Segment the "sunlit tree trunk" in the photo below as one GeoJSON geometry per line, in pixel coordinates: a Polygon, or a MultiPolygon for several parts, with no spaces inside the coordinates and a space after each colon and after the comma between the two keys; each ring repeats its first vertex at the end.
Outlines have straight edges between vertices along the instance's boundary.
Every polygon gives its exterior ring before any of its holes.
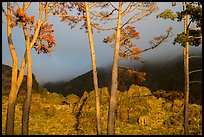
{"type": "Polygon", "coordinates": [[[8,13],[7,11],[7,33],[8,41],[10,52],[12,59],[12,71],[11,88],[10,93],[8,99],[7,119],[6,126],[6,134],[9,135],[13,135],[14,133],[14,125],[15,111],[15,107],[17,95],[17,84],[16,86],[17,81],[18,65],[18,61],[17,54],[16,56],[14,45],[13,47],[12,37],[10,23],[11,25],[11,5],[9,1],[7,4],[8,13]]]}
{"type": "Polygon", "coordinates": [[[22,134],[24,135],[28,135],[29,121],[29,114],[31,101],[32,83],[32,67],[31,50],[32,48],[30,44],[30,40],[29,35],[27,31],[26,25],[21,26],[23,27],[24,34],[25,38],[26,48],[27,64],[27,90],[23,105],[23,109],[22,122],[22,134]]]}
{"type": "Polygon", "coordinates": [[[92,62],[93,78],[94,85],[96,96],[95,94],[96,98],[96,105],[97,121],[97,134],[100,135],[101,135],[101,124],[100,109],[100,100],[99,96],[98,83],[97,72],[96,67],[95,54],[93,40],[91,27],[90,20],[89,10],[89,6],[87,2],[85,2],[86,13],[86,17],[87,25],[88,35],[90,47],[91,56],[92,62]]]}
{"type": "MultiPolygon", "coordinates": [[[[187,135],[189,134],[188,127],[188,110],[189,94],[189,42],[186,42],[186,44],[183,50],[184,62],[184,78],[185,82],[184,89],[185,94],[184,103],[184,134],[187,135]]],[[[190,35],[187,33],[189,33],[187,29],[188,29],[187,27],[189,23],[189,14],[188,16],[187,14],[186,19],[184,23],[184,32],[188,35],[186,36],[190,35]]]]}
{"type": "Polygon", "coordinates": [[[107,134],[109,135],[113,135],[115,131],[114,132],[115,128],[115,113],[117,102],[117,98],[116,94],[117,90],[117,85],[118,69],[118,63],[119,55],[120,39],[121,27],[120,23],[121,25],[122,11],[121,13],[122,9],[122,2],[119,2],[118,15],[117,30],[116,35],[116,39],[114,55],[112,71],[112,81],[111,90],[110,101],[109,108],[107,130],[107,134]]]}

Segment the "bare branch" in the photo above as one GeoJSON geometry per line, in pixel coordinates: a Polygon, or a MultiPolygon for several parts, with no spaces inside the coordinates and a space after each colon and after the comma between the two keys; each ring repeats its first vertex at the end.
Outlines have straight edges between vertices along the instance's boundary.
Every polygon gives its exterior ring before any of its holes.
{"type": "Polygon", "coordinates": [[[89,6],[89,9],[96,5],[97,3],[98,2],[94,2],[93,4],[89,6]]]}
{"type": "Polygon", "coordinates": [[[62,17],[68,17],[71,16],[66,14],[62,15],[58,15],[48,14],[49,16],[62,17]]]}
{"type": "Polygon", "coordinates": [[[202,36],[198,37],[192,36],[187,37],[189,38],[193,38],[198,39],[202,39],[202,36]]]}
{"type": "Polygon", "coordinates": [[[122,28],[127,24],[134,18],[140,14],[138,13],[136,14],[130,18],[123,24],[121,25],[121,29],[122,28]]]}
{"type": "Polygon", "coordinates": [[[2,11],[7,18],[7,14],[2,5],[2,11]]]}
{"type": "MultiPolygon", "coordinates": [[[[148,9],[141,12],[145,15],[142,15],[142,16],[138,18],[138,16],[142,13],[139,12],[130,18],[122,25],[121,24],[121,28],[125,26],[127,24],[131,24],[135,23],[135,22],[140,20],[149,15],[159,9],[154,5],[153,5],[151,9],[148,9]],[[143,13],[146,12],[148,13],[143,13]]],[[[135,7],[135,8],[130,11],[132,11],[136,9],[138,5],[136,6],[135,7]]]]}
{"type": "Polygon", "coordinates": [[[189,28],[189,30],[201,30],[201,28],[196,27],[193,27],[189,28]]]}
{"type": "Polygon", "coordinates": [[[28,7],[30,6],[31,2],[28,2],[27,5],[23,6],[23,9],[24,11],[27,10],[28,7]]]}
{"type": "Polygon", "coordinates": [[[147,48],[143,50],[140,50],[142,51],[138,53],[134,53],[130,54],[130,56],[142,53],[143,52],[156,48],[158,46],[170,36],[170,37],[173,35],[170,35],[170,29],[171,29],[170,27],[167,31],[167,35],[157,42],[158,43],[153,46],[149,48],[147,48]]]}
{"type": "Polygon", "coordinates": [[[128,8],[130,9],[132,5],[132,2],[130,2],[126,8],[122,13],[123,16],[129,11],[128,8]],[[128,10],[128,11],[127,12],[127,10],[128,10]]]}
{"type": "Polygon", "coordinates": [[[134,11],[140,6],[142,2],[138,2],[137,4],[132,10],[130,9],[129,13],[130,11],[130,13],[134,11]]]}
{"type": "Polygon", "coordinates": [[[121,44],[126,40],[130,38],[131,37],[126,37],[122,40],[121,40],[120,44],[121,42],[121,44]]]}
{"type": "Polygon", "coordinates": [[[124,16],[129,13],[133,12],[135,10],[139,7],[139,4],[138,4],[132,9],[131,10],[132,6],[132,4],[130,7],[128,11],[126,11],[124,10],[123,16],[124,16]]]}
{"type": "Polygon", "coordinates": [[[117,28],[118,27],[107,28],[103,28],[98,25],[91,23],[91,27],[92,26],[97,29],[100,30],[116,30],[117,28]]]}
{"type": "Polygon", "coordinates": [[[48,11],[47,13],[49,2],[46,2],[46,5],[44,9],[45,18],[41,21],[41,25],[42,24],[48,19],[48,11]]]}
{"type": "Polygon", "coordinates": [[[25,6],[25,2],[23,2],[23,10],[25,6]]]}
{"type": "Polygon", "coordinates": [[[102,19],[102,18],[106,18],[106,20],[116,20],[117,19],[117,17],[111,18],[109,16],[113,14],[113,12],[117,10],[117,8],[114,8],[109,14],[106,15],[97,14],[91,11],[90,11],[91,14],[97,17],[102,19]],[[107,18],[108,17],[108,18],[107,18]]]}
{"type": "Polygon", "coordinates": [[[37,37],[39,33],[40,28],[42,24],[41,20],[42,18],[43,9],[42,6],[43,6],[41,2],[39,2],[39,15],[37,24],[35,28],[35,32],[34,33],[33,38],[30,44],[31,47],[31,49],[36,41],[37,37]]]}
{"type": "Polygon", "coordinates": [[[59,2],[56,2],[55,4],[49,7],[50,8],[55,8],[57,6],[59,2]]]}
{"type": "Polygon", "coordinates": [[[115,9],[118,11],[118,7],[117,9],[110,1],[110,5],[115,9]]]}
{"type": "Polygon", "coordinates": [[[190,70],[189,74],[197,72],[202,72],[202,69],[197,70],[191,71],[190,70]]]}
{"type": "Polygon", "coordinates": [[[189,84],[194,83],[202,83],[202,81],[190,81],[189,84]]]}
{"type": "Polygon", "coordinates": [[[42,14],[43,10],[42,8],[42,4],[43,3],[39,2],[39,13],[38,22],[39,24],[42,18],[42,14]]]}
{"type": "Polygon", "coordinates": [[[23,56],[21,64],[20,70],[17,81],[17,89],[19,89],[22,82],[25,68],[27,61],[27,50],[25,50],[24,56],[23,56]]]}
{"type": "Polygon", "coordinates": [[[202,56],[190,56],[189,59],[192,58],[202,58],[202,56]]]}
{"type": "Polygon", "coordinates": [[[43,11],[47,10],[48,6],[50,2],[46,2],[45,7],[44,6],[43,11]]]}
{"type": "Polygon", "coordinates": [[[20,8],[21,8],[18,2],[15,2],[19,9],[20,8]]]}

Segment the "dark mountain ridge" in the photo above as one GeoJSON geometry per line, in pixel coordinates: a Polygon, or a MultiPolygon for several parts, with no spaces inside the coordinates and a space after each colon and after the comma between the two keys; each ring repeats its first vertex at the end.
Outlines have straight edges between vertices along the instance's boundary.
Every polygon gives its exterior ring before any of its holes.
{"type": "MultiPolygon", "coordinates": [[[[144,63],[144,65],[138,69],[138,71],[147,73],[146,74],[146,81],[145,81],[141,83],[133,83],[135,82],[128,80],[131,78],[126,76],[124,80],[123,79],[123,84],[118,84],[118,88],[120,91],[124,91],[129,89],[129,87],[133,84],[137,84],[141,86],[144,86],[148,88],[153,92],[158,90],[175,91],[183,92],[184,86],[183,88],[184,83],[183,60],[183,56],[178,56],[180,57],[176,57],[170,61],[162,63],[157,62],[156,64],[153,62],[144,63]]],[[[46,87],[50,92],[55,92],[60,93],[66,96],[70,94],[75,94],[79,96],[80,97],[82,96],[84,91],[90,92],[90,91],[94,90],[92,72],[92,70],[89,71],[69,81],[65,81],[61,83],[60,82],[54,83],[47,83],[42,86],[46,87]]],[[[99,83],[99,87],[108,87],[110,92],[111,80],[111,67],[105,67],[103,68],[97,68],[98,79],[99,83]]],[[[190,97],[192,96],[193,97],[192,102],[196,102],[197,101],[201,102],[202,100],[202,95],[201,97],[202,89],[202,85],[199,83],[193,83],[191,84],[190,85],[190,97]]],[[[195,59],[190,59],[190,71],[197,69],[202,69],[202,58],[193,58],[195,59]]],[[[202,81],[202,72],[197,72],[190,75],[190,81],[202,81]]],[[[193,55],[202,56],[202,53],[193,53],[195,54],[193,55]]],[[[131,66],[131,67],[137,70],[137,66],[131,66]]],[[[121,74],[121,72],[119,72],[119,77],[121,74]]]]}
{"type": "MultiPolygon", "coordinates": [[[[11,86],[12,69],[12,67],[8,65],[2,64],[2,94],[9,94],[11,86]]],[[[26,90],[27,86],[27,77],[25,74],[19,91],[21,92],[26,90]]],[[[38,90],[39,86],[38,82],[37,81],[34,74],[33,75],[33,88],[34,90],[38,90]]],[[[18,72],[19,74],[19,69],[18,72]]]]}

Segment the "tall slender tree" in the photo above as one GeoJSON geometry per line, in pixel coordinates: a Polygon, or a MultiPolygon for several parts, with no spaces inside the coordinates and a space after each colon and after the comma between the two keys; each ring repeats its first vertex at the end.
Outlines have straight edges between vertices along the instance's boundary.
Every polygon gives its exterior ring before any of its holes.
{"type": "MultiPolygon", "coordinates": [[[[174,39],[173,45],[174,44],[178,43],[180,44],[185,48],[183,48],[184,68],[184,95],[185,93],[184,100],[184,134],[187,135],[189,134],[188,123],[188,116],[189,110],[188,106],[189,98],[189,45],[194,46],[199,46],[201,43],[201,34],[202,30],[200,29],[199,29],[202,25],[202,10],[201,3],[197,2],[184,2],[182,3],[183,7],[183,11],[179,12],[178,11],[175,15],[170,9],[166,10],[158,15],[156,16],[158,17],[166,19],[170,19],[173,20],[177,18],[177,21],[181,21],[184,20],[184,31],[181,33],[176,35],[178,36],[174,39]],[[196,28],[190,28],[190,26],[192,22],[195,22],[196,24],[196,28]]],[[[172,6],[175,6],[176,4],[177,3],[173,3],[172,6]]]]}
{"type": "Polygon", "coordinates": [[[118,68],[119,51],[120,45],[120,41],[121,27],[122,11],[122,4],[124,3],[120,2],[119,1],[118,10],[118,20],[116,34],[116,40],[114,54],[113,64],[112,71],[112,83],[111,88],[110,101],[108,117],[108,123],[107,132],[109,135],[114,134],[114,131],[115,127],[114,129],[115,123],[114,125],[115,119],[115,113],[117,101],[116,95],[117,87],[118,68]]]}
{"type": "Polygon", "coordinates": [[[88,33],[89,42],[91,55],[92,60],[92,64],[93,78],[94,86],[96,95],[94,96],[96,96],[95,101],[96,99],[96,104],[97,120],[97,134],[101,135],[101,125],[100,110],[100,100],[98,86],[98,80],[97,75],[96,64],[95,57],[94,46],[92,34],[92,29],[90,21],[89,8],[90,7],[88,3],[86,2],[85,2],[86,18],[87,27],[88,33]]]}
{"type": "Polygon", "coordinates": [[[14,134],[14,123],[15,111],[15,107],[18,91],[23,79],[24,69],[25,69],[25,65],[27,62],[27,91],[25,99],[23,106],[22,127],[22,134],[28,134],[28,129],[29,113],[31,100],[32,82],[32,66],[31,55],[30,53],[32,48],[35,48],[38,52],[39,53],[43,52],[44,53],[48,53],[52,51],[52,47],[56,45],[53,35],[53,32],[52,25],[46,24],[44,24],[48,17],[48,12],[49,8],[51,8],[55,6],[56,5],[49,5],[49,3],[39,3],[39,17],[37,22],[35,26],[34,22],[35,24],[35,16],[30,17],[26,14],[26,10],[30,7],[31,2],[26,3],[24,2],[20,4],[20,3],[16,2],[11,6],[11,2],[7,2],[7,13],[2,7],[2,11],[5,15],[7,20],[7,29],[8,41],[11,53],[12,59],[12,73],[11,90],[9,96],[8,102],[7,121],[6,130],[6,134],[10,135],[14,134]],[[13,45],[11,32],[11,28],[18,26],[19,24],[23,29],[25,40],[26,49],[22,62],[19,75],[17,75],[18,67],[18,58],[15,52],[14,46],[13,45]],[[43,11],[44,13],[44,19],[42,19],[43,11]],[[31,33],[34,32],[33,34],[31,33]]]}
{"type": "Polygon", "coordinates": [[[110,102],[109,106],[107,134],[114,134],[115,118],[115,111],[117,103],[117,97],[116,95],[118,79],[118,66],[119,56],[124,57],[125,54],[132,53],[136,53],[138,54],[133,54],[129,57],[132,59],[138,60],[140,55],[139,53],[140,51],[135,43],[130,40],[133,39],[139,39],[139,32],[137,32],[133,26],[129,26],[149,15],[154,12],[158,10],[156,3],[142,2],[121,2],[117,3],[107,2],[102,2],[97,5],[100,9],[99,11],[90,11],[90,14],[94,17],[100,19],[95,21],[97,22],[92,22],[92,26],[100,31],[111,30],[115,31],[112,35],[107,37],[108,38],[104,38],[103,42],[108,43],[112,43],[110,42],[115,41],[114,48],[114,54],[112,70],[112,80],[110,98],[110,102]],[[105,24],[109,24],[106,22],[113,22],[114,20],[117,21],[117,26],[111,25],[111,27],[105,27],[100,24],[105,24]],[[115,16],[114,13],[118,13],[115,16]],[[102,9],[105,9],[104,12],[102,9]]]}
{"type": "MultiPolygon", "coordinates": [[[[108,5],[114,9],[109,11],[111,12],[101,12],[100,16],[93,13],[92,14],[102,19],[103,20],[110,21],[117,20],[117,27],[104,28],[102,27],[98,24],[97,23],[93,24],[94,27],[100,30],[113,30],[117,31],[115,32],[110,36],[104,39],[105,44],[106,43],[110,42],[115,41],[115,45],[112,70],[112,74],[111,91],[110,96],[109,111],[108,115],[107,132],[108,135],[113,135],[115,130],[115,113],[117,102],[117,96],[116,94],[118,82],[118,66],[119,56],[122,56],[121,47],[122,45],[127,51],[131,51],[132,53],[136,52],[140,52],[140,51],[133,42],[130,41],[130,39],[139,39],[139,34],[135,29],[135,27],[129,26],[132,24],[142,19],[147,16],[151,13],[157,10],[157,7],[155,3],[143,3],[137,2],[139,3],[132,2],[128,3],[124,2],[120,2],[119,1],[118,6],[113,3],[106,3],[102,5],[108,5]],[[126,15],[132,13],[134,14],[125,20],[126,15]],[[116,11],[117,11],[117,16],[112,18],[112,14],[116,11]]],[[[131,58],[138,59],[138,54],[136,54],[131,56],[131,58]]]]}
{"type": "Polygon", "coordinates": [[[83,21],[83,24],[81,28],[79,29],[85,28],[88,35],[89,42],[90,48],[90,53],[92,62],[92,66],[93,80],[95,92],[95,97],[96,105],[95,103],[96,109],[96,120],[97,134],[100,135],[101,133],[101,129],[100,106],[100,99],[98,87],[98,80],[97,75],[96,62],[94,46],[93,38],[92,34],[93,32],[91,22],[91,18],[89,12],[90,12],[90,8],[94,7],[97,3],[96,2],[92,3],[84,2],[60,2],[57,8],[57,10],[53,10],[53,15],[61,17],[61,21],[64,22],[68,22],[68,24],[72,27],[70,28],[75,28],[75,25],[83,21]],[[77,12],[77,15],[71,15],[74,13],[70,12],[75,8],[76,8],[75,12],[77,12]],[[68,10],[70,10],[70,11],[69,13],[68,10]]]}

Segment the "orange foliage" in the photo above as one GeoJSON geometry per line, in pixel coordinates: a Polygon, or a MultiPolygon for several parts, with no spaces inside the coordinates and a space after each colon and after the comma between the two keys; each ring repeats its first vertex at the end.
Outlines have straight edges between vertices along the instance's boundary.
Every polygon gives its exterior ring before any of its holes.
{"type": "Polygon", "coordinates": [[[44,24],[42,25],[39,33],[38,38],[35,44],[34,43],[34,47],[38,53],[39,55],[41,52],[45,53],[49,53],[53,50],[51,48],[54,46],[56,46],[56,42],[54,38],[53,32],[54,32],[53,28],[53,24],[45,23],[47,24],[44,24]]]}

